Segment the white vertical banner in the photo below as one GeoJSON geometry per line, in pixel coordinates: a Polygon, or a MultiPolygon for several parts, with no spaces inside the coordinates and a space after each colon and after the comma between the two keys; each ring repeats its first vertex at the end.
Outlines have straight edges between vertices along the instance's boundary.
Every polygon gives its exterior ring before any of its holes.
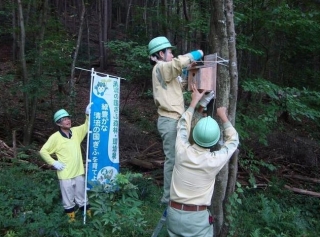
{"type": "Polygon", "coordinates": [[[87,189],[91,189],[94,185],[103,185],[104,191],[113,191],[114,186],[111,185],[114,178],[119,172],[119,116],[120,94],[120,78],[107,75],[102,77],[102,76],[97,75],[97,72],[92,71],[92,79],[90,95],[91,109],[90,113],[88,139],[87,166],[87,189]]]}

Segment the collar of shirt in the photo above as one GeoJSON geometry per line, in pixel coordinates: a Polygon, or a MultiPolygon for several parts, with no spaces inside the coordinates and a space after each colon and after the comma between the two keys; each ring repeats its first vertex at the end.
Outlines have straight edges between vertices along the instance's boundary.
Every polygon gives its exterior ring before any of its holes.
{"type": "Polygon", "coordinates": [[[199,151],[210,151],[210,149],[209,148],[205,148],[200,146],[195,143],[191,146],[196,150],[199,151]]]}
{"type": "Polygon", "coordinates": [[[72,131],[70,129],[69,134],[69,138],[63,131],[62,133],[61,129],[59,129],[60,134],[64,137],[70,139],[71,139],[72,135],[72,131]]]}

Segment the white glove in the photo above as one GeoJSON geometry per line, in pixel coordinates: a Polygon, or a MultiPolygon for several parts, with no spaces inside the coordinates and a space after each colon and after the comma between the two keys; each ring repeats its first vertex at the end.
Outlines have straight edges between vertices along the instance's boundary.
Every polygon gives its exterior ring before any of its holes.
{"type": "Polygon", "coordinates": [[[210,93],[203,95],[203,96],[199,102],[199,103],[202,107],[206,107],[211,100],[215,97],[215,95],[214,91],[211,91],[210,93]]]}
{"type": "Polygon", "coordinates": [[[91,103],[89,103],[86,108],[86,112],[85,112],[88,116],[90,114],[91,110],[91,103]]]}
{"type": "Polygon", "coordinates": [[[53,165],[57,170],[62,171],[65,167],[66,166],[62,163],[58,161],[55,161],[53,164],[53,165]]]}

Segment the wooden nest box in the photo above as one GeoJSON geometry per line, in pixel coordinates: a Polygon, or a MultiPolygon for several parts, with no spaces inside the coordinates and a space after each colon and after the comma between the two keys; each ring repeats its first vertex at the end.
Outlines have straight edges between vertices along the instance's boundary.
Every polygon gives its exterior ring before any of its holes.
{"type": "Polygon", "coordinates": [[[198,63],[194,66],[188,69],[188,88],[189,92],[191,90],[191,86],[192,84],[196,84],[197,88],[201,90],[211,91],[213,90],[216,94],[216,85],[217,63],[217,54],[215,53],[216,54],[212,54],[204,56],[204,60],[203,63],[198,63]]]}

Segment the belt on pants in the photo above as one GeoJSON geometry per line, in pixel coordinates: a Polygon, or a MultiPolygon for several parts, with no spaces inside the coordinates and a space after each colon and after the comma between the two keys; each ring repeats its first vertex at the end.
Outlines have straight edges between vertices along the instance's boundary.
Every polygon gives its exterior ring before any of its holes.
{"type": "Polygon", "coordinates": [[[170,207],[180,210],[187,211],[202,211],[207,209],[209,207],[205,205],[191,205],[183,204],[172,201],[170,201],[169,204],[170,207]]]}

